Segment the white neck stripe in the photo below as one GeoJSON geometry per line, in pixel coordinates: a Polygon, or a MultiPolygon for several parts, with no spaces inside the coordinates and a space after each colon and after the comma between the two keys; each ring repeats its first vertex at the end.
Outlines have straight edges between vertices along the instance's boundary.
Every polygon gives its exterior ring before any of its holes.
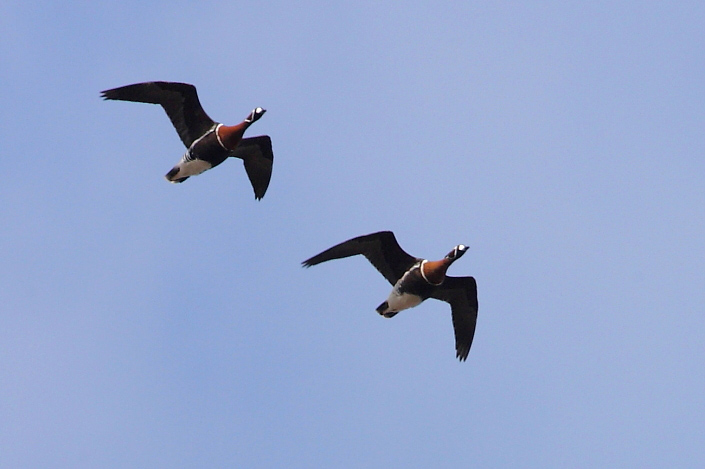
{"type": "Polygon", "coordinates": [[[423,266],[426,262],[429,262],[427,260],[423,260],[419,266],[419,269],[423,279],[428,283],[431,285],[436,286],[438,286],[442,284],[444,282],[442,281],[439,283],[434,283],[428,280],[424,273],[423,266]]]}
{"type": "Polygon", "coordinates": [[[424,273],[423,266],[427,261],[428,260],[423,260],[420,265],[419,268],[421,274],[423,278],[427,283],[431,283],[427,278],[424,273]]]}
{"type": "Polygon", "coordinates": [[[221,123],[219,124],[217,124],[214,131],[218,142],[222,148],[229,151],[230,150],[226,147],[225,146],[221,140],[218,134],[218,130],[223,124],[221,123]]]}

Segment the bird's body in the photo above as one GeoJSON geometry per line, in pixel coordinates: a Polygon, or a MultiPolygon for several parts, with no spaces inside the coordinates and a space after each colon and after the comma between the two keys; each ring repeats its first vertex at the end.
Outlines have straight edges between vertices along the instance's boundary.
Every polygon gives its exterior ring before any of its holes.
{"type": "Polygon", "coordinates": [[[239,125],[227,126],[212,120],[204,111],[198,99],[196,88],[191,84],[168,82],[145,82],[102,91],[103,99],[128,101],[158,104],[164,108],[187,150],[179,162],[164,176],[171,182],[178,183],[219,165],[231,156],[243,159],[246,171],[255,192],[255,197],[260,200],[266,191],[271,177],[273,157],[270,137],[266,136],[243,138],[246,129],[267,111],[261,108],[255,108],[239,125]]]}
{"type": "MultiPolygon", "coordinates": [[[[430,297],[438,286],[441,285],[444,279],[442,277],[437,283],[433,283],[428,277],[427,272],[433,272],[433,262],[424,259],[420,259],[413,266],[406,271],[403,275],[395,284],[387,300],[376,309],[378,313],[386,317],[390,318],[400,311],[416,306],[430,297]]],[[[439,272],[434,271],[436,278],[439,278],[439,272]]]]}
{"type": "Polygon", "coordinates": [[[388,231],[384,231],[354,238],[339,244],[303,262],[304,266],[309,267],[329,260],[342,258],[360,254],[365,256],[393,286],[392,290],[387,299],[375,310],[384,317],[391,318],[399,312],[417,306],[430,297],[448,302],[451,306],[456,342],[456,357],[465,361],[469,352],[474,335],[478,308],[476,282],[473,277],[450,277],[445,275],[449,266],[466,252],[467,247],[460,244],[441,260],[431,261],[409,255],[400,247],[393,233],[388,231]]]}
{"type": "Polygon", "coordinates": [[[396,282],[386,301],[375,309],[378,313],[388,318],[392,317],[400,311],[417,306],[429,296],[428,292],[422,290],[429,290],[420,275],[418,267],[415,267],[405,273],[403,277],[396,282]]]}
{"type": "Polygon", "coordinates": [[[188,177],[197,175],[222,163],[230,156],[231,151],[220,143],[218,137],[218,128],[223,124],[217,124],[210,130],[193,142],[182,157],[178,164],[171,169],[165,176],[170,182],[179,183],[185,181],[188,177]]]}

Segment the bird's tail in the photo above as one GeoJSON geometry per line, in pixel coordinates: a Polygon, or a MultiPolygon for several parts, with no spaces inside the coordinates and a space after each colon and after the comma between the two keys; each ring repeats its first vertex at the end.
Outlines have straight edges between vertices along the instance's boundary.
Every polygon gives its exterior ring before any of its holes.
{"type": "Polygon", "coordinates": [[[175,176],[177,176],[180,170],[179,166],[178,165],[174,167],[165,175],[165,178],[169,181],[173,183],[180,183],[188,179],[188,176],[179,178],[175,176]]]}
{"type": "Polygon", "coordinates": [[[396,315],[398,311],[388,311],[389,307],[388,301],[385,301],[376,308],[376,310],[378,313],[386,318],[390,318],[396,315]]]}

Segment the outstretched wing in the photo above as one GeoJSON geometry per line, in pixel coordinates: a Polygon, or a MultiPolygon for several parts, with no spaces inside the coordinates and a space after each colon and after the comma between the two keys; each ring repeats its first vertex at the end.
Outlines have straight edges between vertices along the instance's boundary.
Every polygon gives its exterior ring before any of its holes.
{"type": "Polygon", "coordinates": [[[453,325],[455,333],[456,345],[456,356],[461,362],[466,360],[471,347],[476,327],[476,323],[478,310],[477,289],[476,282],[473,277],[446,277],[442,285],[437,288],[432,294],[431,297],[447,302],[451,305],[453,325]]]}
{"type": "Polygon", "coordinates": [[[410,267],[420,260],[405,252],[399,245],[392,231],[383,231],[354,238],[339,244],[307,260],[302,263],[306,268],[330,260],[348,257],[360,254],[364,255],[385,278],[393,285],[397,282],[410,267]]]}
{"type": "Polygon", "coordinates": [[[108,90],[102,91],[102,97],[107,100],[118,100],[158,104],[163,107],[185,146],[190,147],[193,142],[208,131],[215,123],[204,111],[198,98],[196,89],[192,84],[156,81],[134,84],[108,90]]]}
{"type": "Polygon", "coordinates": [[[271,177],[273,162],[273,154],[271,140],[269,136],[255,136],[257,137],[244,138],[231,154],[231,156],[243,159],[246,172],[254,190],[256,199],[261,199],[264,195],[268,187],[271,177]]]}

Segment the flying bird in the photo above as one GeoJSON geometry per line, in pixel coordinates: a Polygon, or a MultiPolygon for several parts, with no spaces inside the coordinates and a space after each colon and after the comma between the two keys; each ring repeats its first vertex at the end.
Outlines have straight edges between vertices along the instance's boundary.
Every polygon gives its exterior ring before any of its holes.
{"type": "Polygon", "coordinates": [[[215,122],[204,111],[198,99],[196,88],[192,84],[156,81],[134,84],[103,91],[100,95],[106,100],[117,100],[157,104],[163,107],[187,150],[181,159],[165,176],[167,180],[173,183],[180,183],[192,176],[197,175],[222,163],[229,157],[235,157],[243,160],[246,172],[254,190],[255,198],[259,200],[264,196],[270,182],[273,160],[272,146],[270,137],[265,135],[243,139],[244,131],[267,111],[257,106],[240,124],[229,126],[215,122]]]}
{"type": "Polygon", "coordinates": [[[472,277],[454,277],[446,276],[446,272],[450,265],[464,254],[469,247],[459,244],[441,260],[433,261],[411,256],[402,249],[391,231],[383,231],[350,239],[312,257],[301,264],[306,268],[327,261],[361,254],[366,257],[381,274],[389,281],[393,288],[386,301],[379,305],[375,311],[389,319],[401,311],[418,305],[430,297],[450,303],[456,344],[456,356],[461,362],[466,360],[474,337],[478,308],[476,280],[472,277]]]}

